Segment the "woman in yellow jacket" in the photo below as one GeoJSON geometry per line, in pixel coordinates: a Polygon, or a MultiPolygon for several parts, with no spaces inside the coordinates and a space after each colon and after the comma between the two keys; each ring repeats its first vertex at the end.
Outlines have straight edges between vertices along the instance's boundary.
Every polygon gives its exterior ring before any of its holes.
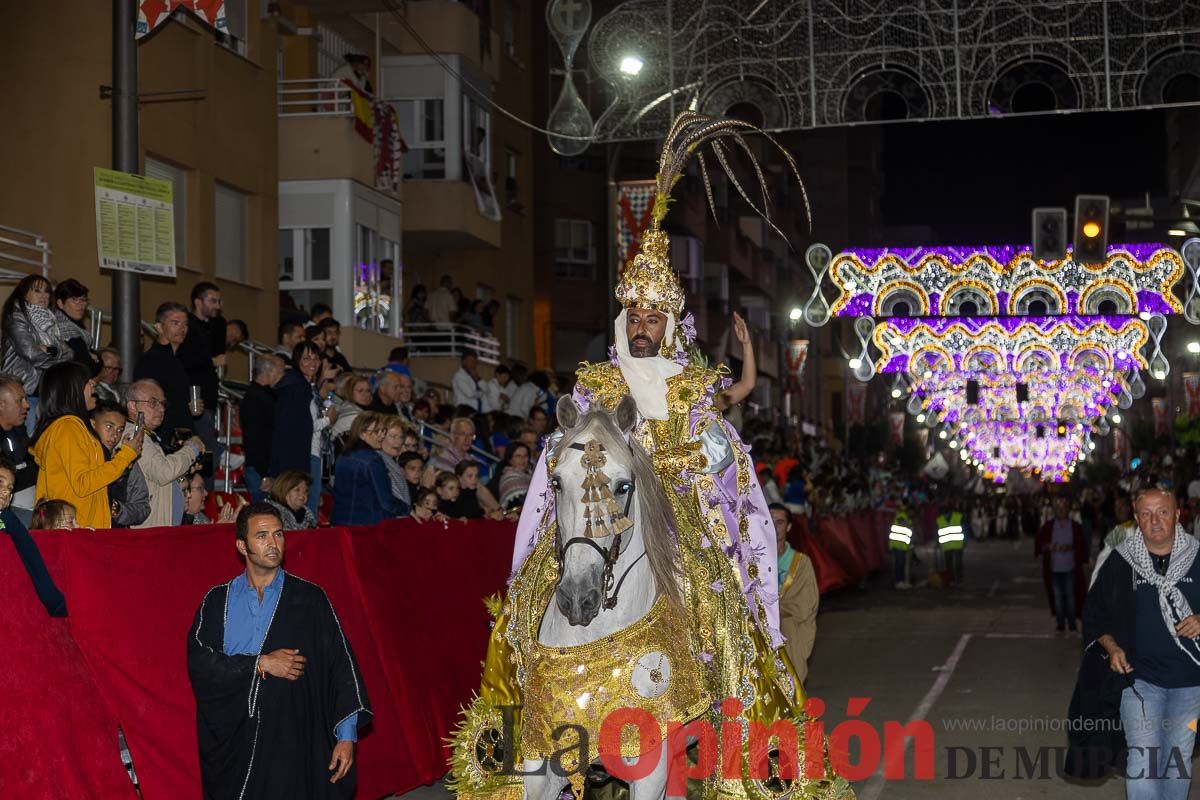
{"type": "Polygon", "coordinates": [[[54,499],[68,501],[75,506],[78,526],[101,529],[111,527],[111,510],[107,487],[118,479],[141,452],[144,432],[139,432],[136,437],[123,441],[110,460],[106,460],[104,449],[88,420],[89,413],[96,403],[94,392],[96,381],[85,367],[77,362],[65,362],[49,367],[44,373],[39,390],[40,414],[31,449],[39,468],[37,483],[37,500],[54,499]]]}

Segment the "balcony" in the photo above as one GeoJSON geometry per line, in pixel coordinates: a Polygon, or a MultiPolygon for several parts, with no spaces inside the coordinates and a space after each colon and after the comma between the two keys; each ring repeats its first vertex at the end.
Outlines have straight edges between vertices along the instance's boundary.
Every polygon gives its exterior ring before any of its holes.
{"type": "Polygon", "coordinates": [[[733,271],[752,281],[756,279],[753,251],[755,246],[739,229],[736,224],[724,224],[719,227],[711,227],[706,248],[706,260],[727,264],[733,271]]]}
{"type": "MultiPolygon", "coordinates": [[[[433,52],[444,54],[460,54],[468,60],[492,82],[500,81],[500,61],[503,51],[499,34],[483,26],[471,3],[454,0],[411,0],[402,5],[408,23],[433,52]]],[[[427,52],[403,26],[388,15],[381,15],[379,19],[380,36],[404,54],[423,54],[427,52]]],[[[361,20],[369,29],[374,27],[376,15],[363,15],[361,20]]]]}
{"type": "Polygon", "coordinates": [[[332,79],[303,79],[278,81],[279,151],[279,177],[281,181],[293,180],[352,179],[366,186],[375,188],[400,199],[400,180],[392,178],[403,173],[399,152],[390,159],[377,157],[375,139],[377,135],[385,138],[378,115],[393,113],[387,105],[377,111],[373,100],[344,82],[332,79]]]}
{"type": "Polygon", "coordinates": [[[475,190],[471,183],[458,180],[406,180],[407,201],[402,221],[406,250],[474,249],[483,248],[499,248],[501,244],[501,223],[485,216],[480,212],[475,190]]]}

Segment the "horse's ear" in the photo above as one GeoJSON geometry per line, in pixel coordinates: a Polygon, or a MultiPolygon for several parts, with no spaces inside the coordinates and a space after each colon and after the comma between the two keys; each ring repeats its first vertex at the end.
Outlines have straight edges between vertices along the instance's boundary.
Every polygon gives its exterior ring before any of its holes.
{"type": "Polygon", "coordinates": [[[573,429],[578,424],[580,415],[579,409],[572,396],[567,396],[562,398],[557,402],[556,409],[556,414],[559,425],[564,431],[573,429]]]}
{"type": "Polygon", "coordinates": [[[618,427],[623,433],[628,434],[635,426],[637,419],[637,409],[636,402],[631,394],[626,394],[619,403],[615,412],[615,421],[618,427]]]}

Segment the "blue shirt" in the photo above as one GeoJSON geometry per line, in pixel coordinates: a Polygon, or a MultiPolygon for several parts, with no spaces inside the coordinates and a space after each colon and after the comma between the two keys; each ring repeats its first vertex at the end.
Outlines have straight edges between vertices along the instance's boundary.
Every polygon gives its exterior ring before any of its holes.
{"type": "MultiPolygon", "coordinates": [[[[1160,609],[1158,589],[1135,573],[1135,643],[1134,662],[1135,676],[1163,689],[1200,686],[1200,668],[1180,648],[1166,626],[1160,609]]],[[[1200,557],[1194,561],[1190,570],[1176,585],[1193,609],[1200,608],[1200,557]]]]}
{"type": "MultiPolygon", "coordinates": [[[[223,649],[227,655],[259,655],[282,592],[285,573],[283,569],[279,569],[274,579],[264,588],[261,604],[256,590],[249,582],[245,571],[230,582],[227,595],[227,617],[225,621],[223,649]]],[[[338,741],[357,741],[357,712],[346,718],[337,726],[335,734],[338,741]]]]}

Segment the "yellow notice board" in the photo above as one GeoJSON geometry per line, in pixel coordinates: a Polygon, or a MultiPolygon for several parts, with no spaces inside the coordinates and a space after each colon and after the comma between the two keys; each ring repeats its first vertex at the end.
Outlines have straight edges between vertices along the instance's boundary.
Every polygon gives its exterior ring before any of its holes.
{"type": "Polygon", "coordinates": [[[175,276],[173,186],[169,181],[95,167],[96,224],[99,264],[101,268],[165,276],[175,276]]]}

